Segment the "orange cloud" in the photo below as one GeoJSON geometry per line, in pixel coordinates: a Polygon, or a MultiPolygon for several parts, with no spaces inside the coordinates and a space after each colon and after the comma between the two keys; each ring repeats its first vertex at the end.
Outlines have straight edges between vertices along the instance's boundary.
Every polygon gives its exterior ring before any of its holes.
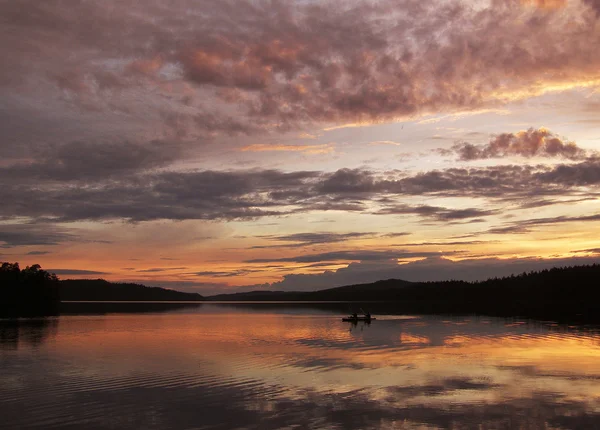
{"type": "Polygon", "coordinates": [[[567,3],[567,0],[521,0],[521,3],[525,5],[532,5],[544,9],[556,9],[564,7],[567,3]]]}
{"type": "Polygon", "coordinates": [[[141,59],[133,61],[127,66],[127,70],[131,72],[140,74],[145,75],[150,75],[154,74],[164,65],[164,61],[160,57],[156,56],[156,57],[149,59],[141,59]]]}
{"type": "Polygon", "coordinates": [[[241,151],[259,152],[278,151],[295,152],[300,152],[308,154],[326,154],[334,152],[335,148],[333,144],[305,145],[288,145],[278,144],[274,145],[266,144],[253,144],[241,148],[241,151]]]}

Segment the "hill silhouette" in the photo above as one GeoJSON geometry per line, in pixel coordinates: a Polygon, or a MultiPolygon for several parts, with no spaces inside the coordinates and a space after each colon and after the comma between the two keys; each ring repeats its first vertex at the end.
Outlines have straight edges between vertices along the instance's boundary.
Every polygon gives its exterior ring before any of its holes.
{"type": "Polygon", "coordinates": [[[541,319],[600,322],[600,265],[562,267],[476,282],[470,282],[453,280],[438,282],[411,282],[403,280],[391,279],[365,284],[358,284],[308,292],[260,291],[217,295],[206,297],[196,293],[190,293],[132,283],[114,283],[101,279],[59,280],[55,275],[42,270],[38,264],[21,270],[18,263],[2,263],[0,271],[0,315],[16,315],[57,313],[59,301],[121,302],[166,301],[304,301],[311,302],[328,301],[373,303],[368,307],[374,312],[392,311],[394,313],[431,314],[474,314],[504,316],[516,316],[541,319]]]}
{"type": "Polygon", "coordinates": [[[183,301],[201,301],[205,298],[199,294],[183,292],[157,287],[148,287],[140,284],[130,283],[114,283],[101,279],[61,280],[54,274],[41,269],[38,263],[21,270],[19,263],[0,262],[0,317],[7,316],[37,316],[58,314],[61,301],[183,301]]]}
{"type": "Polygon", "coordinates": [[[79,279],[77,280],[61,280],[59,284],[60,298],[63,301],[200,301],[205,299],[200,294],[183,292],[157,287],[150,287],[139,284],[131,283],[115,283],[100,279],[79,279]]]}
{"type": "Polygon", "coordinates": [[[454,280],[438,282],[411,282],[394,279],[309,292],[258,291],[246,293],[210,296],[206,300],[235,301],[259,300],[268,301],[290,300],[295,301],[334,301],[379,302],[386,303],[397,312],[433,314],[480,314],[502,316],[519,316],[544,319],[600,321],[600,265],[594,265],[557,268],[476,282],[458,281],[454,280]]]}
{"type": "Polygon", "coordinates": [[[292,291],[288,292],[282,291],[256,291],[228,294],[215,295],[207,297],[208,300],[229,301],[244,301],[248,300],[255,301],[263,300],[268,301],[373,301],[386,300],[379,298],[387,295],[396,290],[417,284],[412,282],[396,279],[389,279],[366,284],[358,284],[315,291],[306,292],[292,291]]]}

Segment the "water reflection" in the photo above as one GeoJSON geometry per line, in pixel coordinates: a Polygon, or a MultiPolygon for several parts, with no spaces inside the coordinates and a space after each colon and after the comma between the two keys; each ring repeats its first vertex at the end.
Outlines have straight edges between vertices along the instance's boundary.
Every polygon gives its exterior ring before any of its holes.
{"type": "Polygon", "coordinates": [[[17,349],[21,346],[34,347],[41,345],[46,340],[50,337],[56,334],[58,320],[53,317],[45,317],[43,318],[21,319],[0,319],[0,349],[17,349]]]}
{"type": "MultiPolygon", "coordinates": [[[[369,325],[345,323],[322,308],[303,313],[275,307],[251,308],[230,305],[224,306],[210,305],[170,313],[61,316],[53,325],[51,340],[31,349],[29,341],[13,343],[15,332],[0,335],[1,346],[0,405],[4,415],[0,428],[16,428],[259,428],[478,428],[593,428],[600,425],[600,338],[595,330],[552,326],[539,323],[489,318],[467,318],[380,316],[369,325]]],[[[22,326],[18,339],[28,339],[22,326]]]]}
{"type": "Polygon", "coordinates": [[[59,310],[61,315],[99,315],[119,313],[146,313],[169,312],[171,313],[180,311],[185,312],[202,306],[202,303],[196,302],[91,302],[61,302],[59,310]]]}

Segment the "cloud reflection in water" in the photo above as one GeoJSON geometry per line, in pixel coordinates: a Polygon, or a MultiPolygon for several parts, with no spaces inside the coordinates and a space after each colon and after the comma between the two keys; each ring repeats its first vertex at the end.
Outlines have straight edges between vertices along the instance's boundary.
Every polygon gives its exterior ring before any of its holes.
{"type": "Polygon", "coordinates": [[[0,427],[55,428],[278,428],[296,426],[303,428],[382,428],[391,427],[472,428],[482,423],[484,428],[537,428],[552,427],[589,428],[599,424],[598,407],[600,368],[598,336],[594,331],[566,330],[534,323],[510,324],[501,319],[452,318],[380,319],[368,326],[351,328],[337,317],[320,310],[309,315],[279,311],[275,308],[255,309],[231,306],[207,305],[181,313],[121,314],[93,316],[61,316],[49,337],[40,343],[13,343],[3,336],[0,352],[4,369],[0,378],[0,402],[4,417],[0,427]]]}

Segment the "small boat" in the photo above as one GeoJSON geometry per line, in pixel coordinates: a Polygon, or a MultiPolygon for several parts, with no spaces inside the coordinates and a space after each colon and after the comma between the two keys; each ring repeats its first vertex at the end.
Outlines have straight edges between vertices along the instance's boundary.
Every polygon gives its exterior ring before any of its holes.
{"type": "Polygon", "coordinates": [[[359,316],[355,317],[351,316],[349,317],[343,317],[342,320],[344,322],[357,322],[362,321],[369,322],[377,319],[375,317],[359,316]]]}
{"type": "Polygon", "coordinates": [[[369,322],[377,319],[373,317],[372,317],[370,313],[366,312],[361,308],[360,309],[361,315],[355,312],[353,312],[350,316],[342,318],[342,321],[347,322],[356,322],[360,321],[369,322]]]}

